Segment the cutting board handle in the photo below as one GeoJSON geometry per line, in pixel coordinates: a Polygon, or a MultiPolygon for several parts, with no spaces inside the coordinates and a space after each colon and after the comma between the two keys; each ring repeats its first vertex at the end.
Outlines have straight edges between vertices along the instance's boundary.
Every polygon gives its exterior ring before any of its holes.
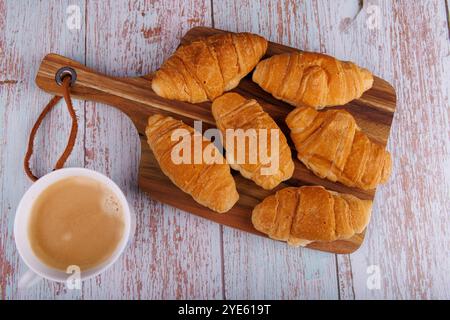
{"type": "Polygon", "coordinates": [[[155,113],[172,114],[177,114],[180,119],[188,123],[196,119],[212,124],[214,123],[209,110],[209,106],[197,106],[193,109],[192,105],[184,102],[172,101],[162,98],[155,94],[151,88],[151,75],[147,76],[131,78],[117,78],[104,75],[86,67],[78,62],[54,53],[45,56],[41,63],[35,80],[38,87],[47,92],[56,95],[62,95],[62,87],[56,83],[55,77],[58,70],[64,67],[70,67],[75,70],[77,76],[75,84],[71,88],[71,94],[73,98],[103,103],[113,106],[127,114],[134,123],[140,134],[144,133],[148,116],[155,113]]]}

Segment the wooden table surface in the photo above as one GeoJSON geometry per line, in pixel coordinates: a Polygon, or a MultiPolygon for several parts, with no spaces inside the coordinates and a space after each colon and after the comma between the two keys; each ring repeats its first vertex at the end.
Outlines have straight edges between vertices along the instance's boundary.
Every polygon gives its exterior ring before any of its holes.
{"type": "MultiPolygon", "coordinates": [[[[50,1],[0,0],[0,299],[69,299],[126,298],[161,299],[179,298],[238,299],[262,298],[289,299],[395,299],[450,298],[450,53],[448,5],[444,0],[416,1],[238,1],[226,0],[116,1],[72,0],[50,1]],[[34,79],[40,61],[46,53],[53,52],[70,57],[106,74],[117,76],[134,76],[152,72],[175,50],[181,36],[190,28],[199,24],[234,31],[248,31],[260,34],[273,41],[307,50],[325,52],[342,59],[352,60],[392,83],[397,91],[398,105],[388,145],[394,160],[393,174],[389,183],[379,188],[365,242],[359,251],[351,255],[336,255],[288,247],[284,244],[223,227],[152,200],[137,189],[139,139],[131,121],[118,111],[108,106],[82,101],[74,101],[80,125],[76,146],[66,166],[86,167],[107,174],[123,189],[137,216],[137,230],[133,241],[119,261],[109,270],[92,280],[84,282],[81,290],[68,290],[65,285],[43,281],[28,290],[17,289],[18,278],[27,270],[16,251],[13,234],[13,222],[18,202],[31,183],[23,172],[22,163],[29,132],[38,115],[50,97],[35,86],[34,79]]],[[[62,103],[44,122],[38,136],[32,164],[38,174],[46,174],[64,148],[71,121],[62,103]]]]}

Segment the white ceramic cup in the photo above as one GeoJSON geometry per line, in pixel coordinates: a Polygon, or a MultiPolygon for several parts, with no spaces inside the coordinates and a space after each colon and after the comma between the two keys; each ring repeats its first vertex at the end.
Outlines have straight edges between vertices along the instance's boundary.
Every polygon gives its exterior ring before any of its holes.
{"type": "Polygon", "coordinates": [[[122,238],[118,244],[116,249],[106,261],[88,270],[81,271],[79,275],[81,281],[88,279],[97,275],[104,271],[116,261],[125,249],[128,242],[133,237],[135,226],[135,218],[129,207],[127,200],[120,188],[110,179],[104,175],[95,171],[83,168],[64,168],[52,172],[38,179],[27,191],[22,198],[17,209],[14,224],[14,235],[17,248],[20,255],[28,268],[27,272],[19,279],[19,288],[26,288],[33,285],[43,278],[54,281],[61,282],[65,282],[73,274],[52,268],[46,265],[37,258],[32,249],[29,240],[28,229],[30,216],[34,202],[45,189],[59,180],[74,176],[82,176],[91,178],[96,180],[108,187],[115,195],[120,202],[123,211],[125,227],[122,238]]]}

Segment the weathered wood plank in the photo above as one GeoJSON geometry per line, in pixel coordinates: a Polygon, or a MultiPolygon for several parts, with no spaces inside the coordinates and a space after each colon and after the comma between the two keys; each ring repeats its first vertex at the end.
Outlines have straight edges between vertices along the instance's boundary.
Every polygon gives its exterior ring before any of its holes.
{"type": "MultiPolygon", "coordinates": [[[[366,244],[352,256],[337,256],[340,298],[394,298],[449,297],[448,278],[440,267],[450,265],[446,252],[450,239],[449,229],[443,230],[443,226],[448,225],[449,199],[449,106],[448,101],[449,79],[444,77],[448,72],[448,37],[444,3],[430,1],[414,6],[406,2],[364,1],[364,8],[353,21],[354,16],[359,10],[357,1],[318,1],[301,3],[285,1],[244,2],[236,6],[233,2],[214,2],[216,27],[225,28],[235,31],[250,31],[260,33],[272,40],[280,41],[307,50],[326,52],[339,58],[355,61],[395,84],[402,111],[396,118],[389,146],[395,161],[394,176],[388,185],[380,188],[374,207],[373,220],[369,228],[366,244]],[[370,290],[367,283],[372,272],[380,270],[381,290],[370,290]],[[224,18],[235,15],[236,19],[224,18]]],[[[227,296],[237,296],[236,292],[243,293],[229,284],[237,284],[235,264],[228,261],[242,260],[252,253],[241,249],[248,240],[224,230],[225,252],[226,288],[227,296]]],[[[268,254],[259,256],[254,263],[259,266],[259,272],[264,273],[268,267],[277,270],[271,274],[285,273],[295,262],[289,261],[275,249],[268,254]]],[[[287,284],[275,290],[268,285],[265,289],[277,297],[288,291],[295,298],[292,288],[287,284]]],[[[246,296],[257,296],[255,279],[251,279],[245,292],[246,296]]],[[[309,292],[310,286],[302,286],[303,292],[309,292]]],[[[251,262],[247,269],[252,269],[251,262]]]]}
{"type": "MultiPolygon", "coordinates": [[[[150,200],[148,196],[137,189],[137,178],[140,150],[140,143],[137,132],[132,123],[125,115],[108,106],[89,102],[86,106],[86,134],[85,145],[86,151],[85,166],[105,173],[118,183],[126,195],[137,216],[137,229],[133,241],[120,261],[110,270],[96,280],[85,284],[84,298],[222,298],[220,239],[220,227],[212,223],[150,200]]],[[[176,48],[182,35],[193,25],[210,25],[210,2],[201,1],[110,1],[88,2],[86,65],[112,76],[136,76],[150,73],[176,48]]]]}
{"type": "MultiPolygon", "coordinates": [[[[450,295],[450,280],[448,273],[450,262],[448,251],[450,244],[450,174],[449,170],[450,160],[450,84],[449,35],[444,1],[421,1],[411,5],[409,1],[383,2],[379,3],[382,19],[379,30],[366,32],[373,50],[378,50],[378,62],[373,66],[385,77],[392,80],[397,89],[398,105],[389,145],[394,159],[393,177],[388,185],[380,190],[375,206],[374,218],[367,234],[367,244],[359,252],[351,256],[355,298],[389,298],[412,299],[433,298],[448,299],[450,295]],[[381,278],[380,290],[370,290],[366,285],[369,264],[378,266],[381,278]]],[[[353,38],[363,30],[354,30],[353,38]]],[[[375,60],[372,55],[366,58],[368,62],[375,60]]]]}
{"type": "MultiPolygon", "coordinates": [[[[300,299],[329,298],[334,299],[338,297],[335,255],[318,253],[305,250],[288,248],[285,244],[259,238],[224,228],[223,232],[224,246],[225,292],[226,298],[293,298],[300,299]]],[[[213,8],[215,27],[236,32],[243,31],[258,33],[272,41],[307,50],[318,50],[316,46],[305,46],[305,43],[317,42],[314,36],[318,32],[313,28],[317,25],[312,23],[309,15],[311,8],[310,3],[306,2],[268,1],[214,1],[213,8]]]]}
{"type": "MultiPolygon", "coordinates": [[[[40,2],[38,6],[34,1],[1,1],[0,6],[0,86],[0,130],[1,134],[0,169],[1,181],[0,208],[0,298],[49,299],[77,297],[77,292],[66,292],[61,285],[44,281],[28,290],[17,290],[18,277],[25,272],[25,267],[18,255],[13,238],[13,223],[16,209],[21,196],[32,183],[25,174],[22,165],[29,133],[39,114],[51,97],[37,88],[34,83],[34,78],[41,59],[48,51],[57,51],[84,61],[84,28],[71,30],[66,25],[66,8],[70,5],[77,5],[81,12],[84,12],[84,1],[40,2]]],[[[70,118],[62,102],[44,121],[35,142],[35,154],[32,160],[32,167],[37,175],[43,175],[52,169],[59,155],[65,147],[70,127],[70,118]]],[[[80,121],[80,128],[77,141],[72,156],[68,159],[67,166],[82,166],[84,154],[83,147],[84,127],[83,102],[73,102],[80,121]]]]}

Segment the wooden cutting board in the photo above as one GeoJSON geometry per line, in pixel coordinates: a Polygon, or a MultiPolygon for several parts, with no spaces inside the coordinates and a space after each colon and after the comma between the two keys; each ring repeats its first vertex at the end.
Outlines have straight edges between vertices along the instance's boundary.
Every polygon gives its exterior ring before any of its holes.
{"type": "MultiPolygon", "coordinates": [[[[170,115],[192,126],[194,120],[203,120],[203,130],[216,126],[210,110],[211,103],[192,104],[183,102],[167,100],[156,95],[151,88],[151,75],[133,78],[115,78],[100,74],[73,60],[54,54],[49,54],[43,59],[36,78],[36,85],[45,91],[53,94],[62,95],[62,91],[55,81],[55,75],[59,68],[69,66],[77,72],[77,80],[71,91],[73,98],[98,102],[110,105],[119,109],[129,116],[137,128],[141,141],[141,157],[139,173],[139,186],[152,198],[213,221],[257,235],[266,236],[253,228],[251,221],[251,212],[254,206],[267,196],[282,188],[289,186],[321,185],[328,189],[343,193],[352,194],[362,199],[374,199],[375,190],[367,191],[351,188],[319,178],[311,172],[295,158],[295,171],[292,178],[271,191],[264,190],[252,182],[240,176],[237,172],[233,172],[240,198],[237,204],[227,214],[218,214],[198,204],[188,195],[179,190],[160,170],[158,164],[147,144],[144,132],[148,116],[157,113],[170,115]]],[[[368,91],[359,99],[339,108],[347,110],[355,117],[358,124],[371,138],[385,145],[387,141],[396,105],[396,92],[389,83],[375,76],[373,88],[368,91]]],[[[263,107],[276,121],[288,138],[289,132],[283,120],[293,107],[274,98],[251,81],[251,75],[243,79],[235,91],[248,98],[257,99],[263,107]]],[[[359,248],[364,239],[364,232],[347,240],[311,243],[306,247],[318,250],[337,253],[350,253],[359,248]]],[[[203,27],[192,28],[182,39],[180,43],[186,43],[199,37],[226,32],[221,30],[203,27]]],[[[299,50],[270,42],[266,56],[299,50]]],[[[293,148],[293,159],[297,153],[293,148]]]]}

